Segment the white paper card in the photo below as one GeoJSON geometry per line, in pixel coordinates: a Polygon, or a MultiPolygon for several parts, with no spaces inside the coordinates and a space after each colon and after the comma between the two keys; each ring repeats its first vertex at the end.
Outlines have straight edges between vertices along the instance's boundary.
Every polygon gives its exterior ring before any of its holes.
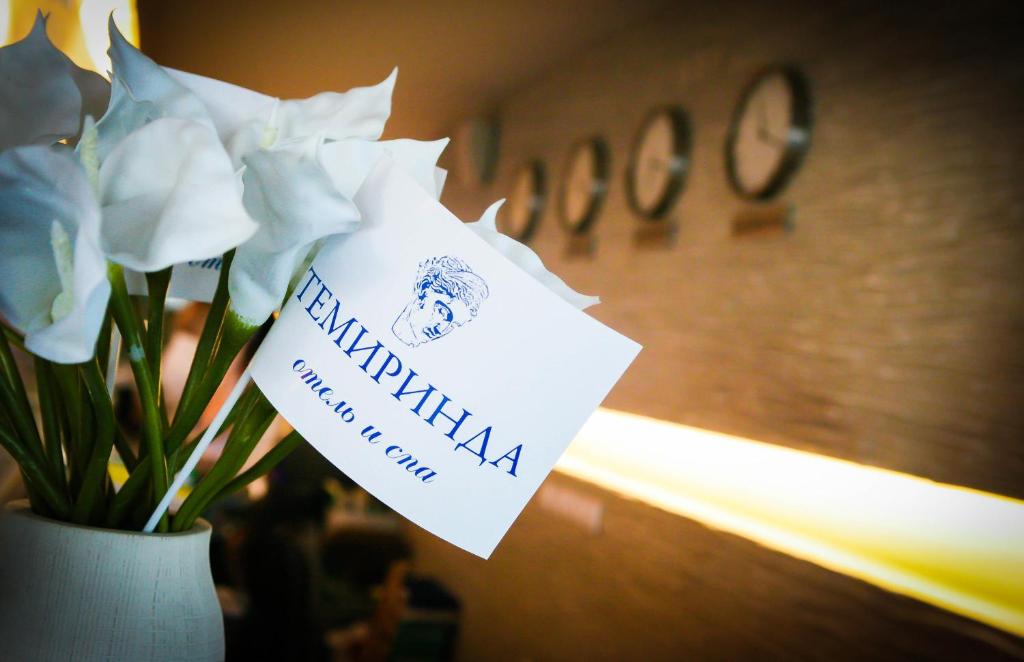
{"type": "Polygon", "coordinates": [[[252,377],[281,414],[332,463],[390,507],[431,532],[479,556],[488,557],[573,438],[641,348],[564,301],[489,246],[388,160],[382,160],[355,198],[364,216],[360,231],[328,240],[304,275],[252,361],[252,377]]]}
{"type": "MultiPolygon", "coordinates": [[[[168,297],[192,301],[211,303],[215,294],[223,261],[222,257],[214,257],[204,260],[196,260],[174,265],[168,290],[168,297]]],[[[145,274],[125,269],[126,284],[129,294],[143,296],[149,294],[145,274]]]]}

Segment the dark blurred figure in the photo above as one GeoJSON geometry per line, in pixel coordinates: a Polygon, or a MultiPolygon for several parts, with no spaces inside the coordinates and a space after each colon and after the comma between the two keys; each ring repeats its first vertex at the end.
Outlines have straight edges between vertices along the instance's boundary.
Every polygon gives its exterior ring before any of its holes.
{"type": "Polygon", "coordinates": [[[317,593],[318,544],[321,537],[325,512],[329,504],[329,495],[319,487],[302,490],[283,489],[273,483],[266,497],[253,507],[248,534],[240,550],[241,581],[248,598],[248,608],[230,639],[227,651],[229,660],[287,660],[299,662],[312,662],[330,659],[324,640],[323,629],[318,616],[317,593]]]}

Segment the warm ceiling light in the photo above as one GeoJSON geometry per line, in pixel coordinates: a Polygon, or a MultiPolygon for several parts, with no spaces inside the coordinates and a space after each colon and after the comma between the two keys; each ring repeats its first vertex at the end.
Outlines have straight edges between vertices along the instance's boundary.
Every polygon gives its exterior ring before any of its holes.
{"type": "Polygon", "coordinates": [[[106,52],[109,44],[107,22],[112,11],[116,22],[127,41],[138,47],[138,22],[135,0],[15,0],[7,7],[0,7],[0,46],[21,39],[29,33],[38,11],[47,16],[47,33],[54,45],[65,53],[80,67],[93,70],[105,76],[111,67],[109,57],[106,52]]]}
{"type": "Polygon", "coordinates": [[[978,620],[1019,635],[1024,635],[1024,501],[806,452],[602,408],[593,415],[556,466],[558,471],[751,540],[779,551],[978,620]]]}
{"type": "Polygon", "coordinates": [[[13,41],[14,37],[12,34],[11,27],[13,8],[9,6],[7,7],[0,7],[0,45],[4,45],[13,41]]]}

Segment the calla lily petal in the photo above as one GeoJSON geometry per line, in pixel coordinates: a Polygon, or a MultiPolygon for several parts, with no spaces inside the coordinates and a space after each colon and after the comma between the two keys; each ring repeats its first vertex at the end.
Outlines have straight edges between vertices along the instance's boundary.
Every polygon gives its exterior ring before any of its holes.
{"type": "Polygon", "coordinates": [[[505,201],[502,199],[489,206],[478,221],[466,225],[478,236],[526,272],[566,301],[581,310],[600,302],[600,298],[581,294],[572,289],[558,277],[546,269],[538,255],[532,250],[523,244],[499,232],[496,227],[496,217],[499,209],[505,201]]]}
{"type": "Polygon", "coordinates": [[[372,168],[383,155],[388,154],[402,171],[414,178],[425,190],[437,198],[440,193],[435,175],[436,163],[450,140],[446,138],[435,141],[422,141],[403,139],[384,141],[371,141],[359,139],[348,139],[326,143],[320,149],[320,159],[336,187],[345,197],[353,198],[372,168]]]}
{"type": "Polygon", "coordinates": [[[391,101],[398,71],[396,67],[384,81],[376,85],[351,89],[343,93],[325,92],[306,99],[281,101],[277,114],[277,127],[282,137],[322,134],[328,141],[354,137],[370,140],[379,140],[391,111],[391,101]]]}
{"type": "Polygon", "coordinates": [[[96,157],[102,162],[117,145],[131,132],[160,117],[160,113],[155,104],[135,99],[120,78],[114,74],[111,83],[111,91],[110,102],[105,112],[96,124],[97,136],[97,144],[96,157]]]}
{"type": "Polygon", "coordinates": [[[92,358],[110,294],[106,262],[99,245],[100,211],[84,172],[69,151],[40,146],[26,146],[7,150],[0,155],[0,311],[13,326],[26,333],[26,347],[35,354],[59,363],[79,363],[92,358]]]}
{"type": "Polygon", "coordinates": [[[109,30],[110,44],[108,51],[112,64],[114,73],[120,80],[132,98],[138,101],[151,103],[159,112],[158,117],[172,117],[206,123],[212,127],[212,122],[205,106],[189,89],[175,80],[161,67],[125,40],[115,24],[111,14],[108,26],[109,30]]]}
{"type": "MultiPolygon", "coordinates": [[[[109,103],[111,92],[111,84],[104,78],[95,72],[79,67],[71,60],[67,59],[70,75],[78,88],[81,98],[80,126],[86,115],[95,118],[103,115],[109,103]]],[[[78,140],[79,132],[72,137],[72,143],[78,140]]]]}
{"type": "Polygon", "coordinates": [[[446,169],[435,167],[434,170],[434,181],[436,193],[435,197],[439,200],[442,194],[448,173],[446,169]]]}
{"type": "Polygon", "coordinates": [[[53,46],[46,34],[46,22],[40,12],[29,35],[20,41],[0,49],[0,149],[27,144],[50,144],[62,139],[78,136],[84,113],[98,115],[106,105],[109,94],[109,85],[98,75],[80,68],[53,46]]]}
{"type": "Polygon", "coordinates": [[[245,211],[238,195],[234,169],[211,127],[197,122],[168,117],[156,120],[130,134],[114,148],[100,166],[99,181],[103,211],[102,246],[110,259],[132,269],[146,272],[160,270],[173,264],[220,254],[239,245],[255,233],[258,227],[245,211]]]}
{"type": "Polygon", "coordinates": [[[227,145],[238,131],[255,121],[256,132],[260,133],[269,122],[278,100],[274,97],[222,81],[165,67],[164,69],[170,77],[190,90],[205,106],[223,143],[227,145]]]}
{"type": "MultiPolygon", "coordinates": [[[[233,162],[242,174],[245,208],[260,224],[260,230],[251,240],[237,249],[228,278],[233,312],[250,323],[261,324],[282,301],[294,271],[321,238],[356,229],[360,216],[351,199],[375,161],[386,151],[380,147],[356,144],[378,139],[388,118],[397,69],[380,84],[339,93],[323,93],[307,99],[284,101],[223,82],[166,68],[167,75],[193,92],[204,103],[233,162]]],[[[432,169],[444,143],[393,146],[428,191],[437,190],[432,169]]]]}
{"type": "Polygon", "coordinates": [[[229,275],[229,288],[232,309],[243,319],[253,324],[260,324],[281,304],[296,266],[306,255],[312,243],[325,236],[353,231],[358,228],[360,217],[359,211],[350,199],[337,190],[318,159],[310,154],[307,146],[296,145],[294,149],[261,150],[248,155],[245,160],[243,201],[247,210],[259,223],[259,230],[253,238],[237,249],[229,275]]]}
{"type": "Polygon", "coordinates": [[[306,99],[282,100],[224,82],[172,69],[164,69],[169,76],[192,91],[206,107],[237,168],[245,155],[258,149],[266,149],[296,139],[319,135],[328,141],[355,137],[370,140],[378,139],[390,114],[391,100],[397,74],[397,68],[382,82],[374,86],[355,88],[343,93],[325,92],[306,99]]]}

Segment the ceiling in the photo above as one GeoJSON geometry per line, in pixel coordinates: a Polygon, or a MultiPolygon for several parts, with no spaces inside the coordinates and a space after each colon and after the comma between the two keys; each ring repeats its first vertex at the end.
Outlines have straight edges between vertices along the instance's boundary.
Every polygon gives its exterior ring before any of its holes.
{"type": "Polygon", "coordinates": [[[460,120],[491,110],[502,99],[581,50],[650,17],[668,3],[664,0],[506,1],[473,2],[450,0],[427,2],[380,0],[373,2],[330,1],[282,2],[183,0],[171,2],[139,0],[142,49],[162,64],[217,78],[282,97],[304,97],[326,90],[339,90],[379,82],[396,65],[400,71],[387,135],[429,139],[447,135],[460,120]]]}

